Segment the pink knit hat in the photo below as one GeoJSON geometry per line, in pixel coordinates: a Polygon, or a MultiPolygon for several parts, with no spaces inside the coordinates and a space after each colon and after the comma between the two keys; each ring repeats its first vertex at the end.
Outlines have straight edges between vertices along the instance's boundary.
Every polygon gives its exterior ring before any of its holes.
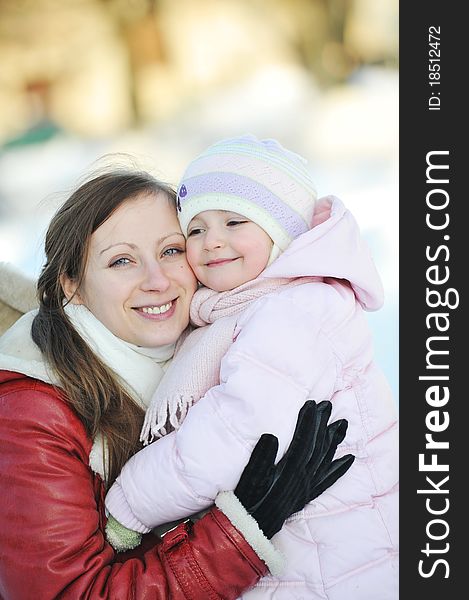
{"type": "Polygon", "coordinates": [[[177,199],[179,220],[183,233],[187,234],[188,225],[193,217],[206,210],[229,210],[243,215],[264,229],[275,243],[269,263],[288,246],[292,240],[310,229],[317,194],[304,158],[282,147],[277,141],[272,139],[260,140],[250,134],[235,138],[222,140],[210,146],[189,164],[180,181],[177,199]]]}

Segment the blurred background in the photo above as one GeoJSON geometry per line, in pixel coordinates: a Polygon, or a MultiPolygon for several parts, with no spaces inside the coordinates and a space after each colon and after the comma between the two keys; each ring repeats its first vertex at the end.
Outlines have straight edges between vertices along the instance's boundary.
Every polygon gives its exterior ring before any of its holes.
{"type": "Polygon", "coordinates": [[[43,262],[42,244],[47,224],[58,205],[102,155],[129,154],[142,166],[166,181],[176,184],[187,162],[208,145],[224,137],[252,133],[262,138],[272,137],[307,158],[320,195],[337,194],[353,212],[369,245],[385,286],[385,308],[368,317],[374,333],[377,358],[389,380],[398,401],[398,0],[0,0],[0,261],[9,261],[36,278],[43,262]]]}

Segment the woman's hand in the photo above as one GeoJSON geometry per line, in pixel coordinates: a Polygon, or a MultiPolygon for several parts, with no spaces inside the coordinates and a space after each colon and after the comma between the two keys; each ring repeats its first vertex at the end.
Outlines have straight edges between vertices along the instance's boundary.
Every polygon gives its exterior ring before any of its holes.
{"type": "Polygon", "coordinates": [[[317,404],[313,401],[307,401],[300,411],[292,441],[283,458],[275,466],[275,460],[278,449],[278,439],[270,434],[263,434],[257,444],[234,492],[247,511],[252,515],[265,535],[269,539],[279,531],[288,517],[298,511],[328,488],[350,468],[355,457],[349,454],[337,460],[332,460],[337,447],[344,439],[348,424],[344,418],[327,425],[332,406],[328,400],[317,404]]]}

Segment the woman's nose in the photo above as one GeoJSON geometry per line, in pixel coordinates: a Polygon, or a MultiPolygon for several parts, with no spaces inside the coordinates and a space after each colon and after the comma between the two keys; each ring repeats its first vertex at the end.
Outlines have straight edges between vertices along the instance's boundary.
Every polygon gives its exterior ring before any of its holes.
{"type": "Polygon", "coordinates": [[[145,291],[150,291],[163,292],[170,288],[171,282],[165,271],[159,263],[156,261],[145,266],[145,272],[141,287],[145,291]]]}

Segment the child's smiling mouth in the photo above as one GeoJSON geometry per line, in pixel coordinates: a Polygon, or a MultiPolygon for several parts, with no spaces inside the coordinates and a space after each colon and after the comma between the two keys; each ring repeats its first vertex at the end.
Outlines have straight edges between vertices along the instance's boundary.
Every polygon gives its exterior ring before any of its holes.
{"type": "Polygon", "coordinates": [[[222,258],[211,261],[205,264],[205,266],[210,267],[216,267],[228,264],[238,260],[239,256],[235,258],[222,258]]]}

